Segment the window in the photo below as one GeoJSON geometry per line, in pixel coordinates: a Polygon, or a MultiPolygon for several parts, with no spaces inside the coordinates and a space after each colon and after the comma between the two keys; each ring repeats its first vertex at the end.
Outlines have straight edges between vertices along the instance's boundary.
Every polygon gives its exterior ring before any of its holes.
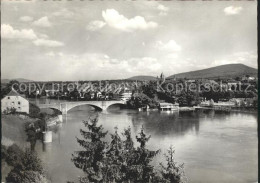
{"type": "Polygon", "coordinates": [[[22,102],[18,101],[18,105],[22,104],[20,103],[22,102]]]}
{"type": "Polygon", "coordinates": [[[10,99],[10,97],[7,98],[10,99]]]}

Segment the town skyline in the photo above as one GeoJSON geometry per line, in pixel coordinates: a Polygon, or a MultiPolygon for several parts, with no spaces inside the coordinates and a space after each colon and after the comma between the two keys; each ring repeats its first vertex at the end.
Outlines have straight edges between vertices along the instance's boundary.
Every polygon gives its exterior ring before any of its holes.
{"type": "Polygon", "coordinates": [[[167,76],[179,73],[203,69],[225,64],[238,63],[257,68],[257,2],[193,2],[189,3],[175,2],[128,1],[124,2],[90,2],[86,1],[80,2],[51,2],[38,0],[27,2],[3,1],[1,5],[3,9],[1,18],[2,64],[1,74],[3,79],[23,78],[42,81],[53,80],[78,80],[86,78],[90,80],[101,80],[124,79],[134,76],[143,75],[156,76],[162,72],[167,76]]]}

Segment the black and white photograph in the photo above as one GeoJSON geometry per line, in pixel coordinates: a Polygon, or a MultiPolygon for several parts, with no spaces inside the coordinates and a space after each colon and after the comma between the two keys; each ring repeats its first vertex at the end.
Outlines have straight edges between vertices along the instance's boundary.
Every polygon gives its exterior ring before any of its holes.
{"type": "Polygon", "coordinates": [[[94,0],[1,0],[1,183],[258,183],[258,47],[257,0],[94,0]]]}

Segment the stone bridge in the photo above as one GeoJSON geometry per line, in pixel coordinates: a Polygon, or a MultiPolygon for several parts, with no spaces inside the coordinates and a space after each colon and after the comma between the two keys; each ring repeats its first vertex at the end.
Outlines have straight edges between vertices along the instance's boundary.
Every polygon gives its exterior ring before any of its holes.
{"type": "Polygon", "coordinates": [[[61,103],[45,104],[38,104],[37,106],[40,108],[47,108],[56,109],[62,112],[62,114],[67,114],[68,111],[73,108],[78,106],[85,105],[89,105],[95,108],[99,109],[103,111],[106,111],[108,107],[112,106],[110,105],[117,105],[115,104],[124,105],[126,104],[125,101],[79,101],[77,102],[65,102],[61,103]]]}

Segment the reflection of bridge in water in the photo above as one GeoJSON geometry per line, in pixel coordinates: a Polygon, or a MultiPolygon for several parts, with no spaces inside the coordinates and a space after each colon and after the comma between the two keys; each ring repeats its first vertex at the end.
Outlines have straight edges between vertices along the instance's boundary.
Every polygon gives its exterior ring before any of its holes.
{"type": "Polygon", "coordinates": [[[45,108],[56,109],[62,112],[62,114],[67,114],[67,112],[71,109],[75,107],[84,105],[88,105],[100,110],[105,111],[107,110],[107,108],[113,105],[119,104],[120,105],[124,105],[126,104],[125,101],[79,101],[77,102],[65,102],[61,103],[45,104],[38,104],[36,105],[40,108],[45,108]]]}

